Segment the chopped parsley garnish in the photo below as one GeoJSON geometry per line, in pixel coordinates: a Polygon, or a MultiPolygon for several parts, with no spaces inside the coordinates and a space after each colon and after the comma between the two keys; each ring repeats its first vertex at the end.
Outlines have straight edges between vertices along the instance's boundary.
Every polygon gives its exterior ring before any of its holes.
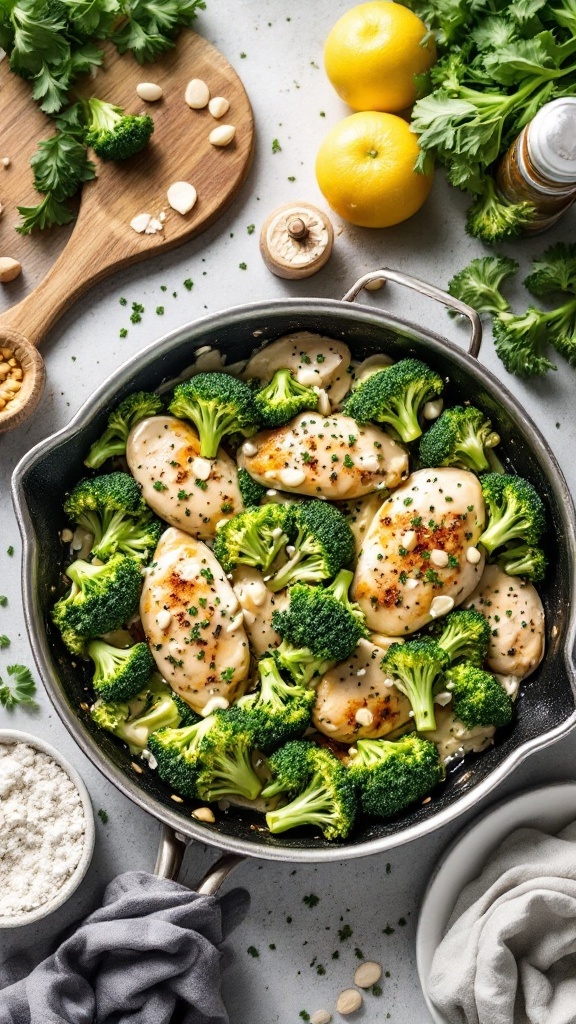
{"type": "Polygon", "coordinates": [[[109,819],[108,813],[102,808],[100,808],[97,813],[98,816],[104,825],[108,823],[109,819]]]}
{"type": "Polygon", "coordinates": [[[276,137],[272,142],[272,153],[275,154],[281,151],[281,146],[278,139],[276,137]]]}
{"type": "Polygon", "coordinates": [[[319,903],[320,899],[316,894],[309,894],[311,895],[304,896],[302,900],[309,908],[313,908],[319,903]]]}
{"type": "Polygon", "coordinates": [[[345,924],[342,928],[338,930],[338,935],[341,942],[342,942],[351,937],[353,933],[353,931],[349,925],[345,924]]]}
{"type": "Polygon", "coordinates": [[[258,949],[254,946],[252,945],[248,947],[247,952],[254,958],[258,958],[260,955],[258,949]]]}
{"type": "Polygon", "coordinates": [[[164,491],[168,489],[166,485],[162,482],[162,481],[158,480],[153,483],[153,488],[158,491],[164,491]]]}

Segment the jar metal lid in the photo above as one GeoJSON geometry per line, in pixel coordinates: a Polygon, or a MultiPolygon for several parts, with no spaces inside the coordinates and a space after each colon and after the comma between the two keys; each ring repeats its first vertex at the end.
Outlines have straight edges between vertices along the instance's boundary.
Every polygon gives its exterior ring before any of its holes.
{"type": "Polygon", "coordinates": [[[563,97],[546,104],[535,116],[531,123],[527,134],[528,152],[532,163],[537,171],[545,177],[559,183],[576,184],[576,98],[563,97]]]}

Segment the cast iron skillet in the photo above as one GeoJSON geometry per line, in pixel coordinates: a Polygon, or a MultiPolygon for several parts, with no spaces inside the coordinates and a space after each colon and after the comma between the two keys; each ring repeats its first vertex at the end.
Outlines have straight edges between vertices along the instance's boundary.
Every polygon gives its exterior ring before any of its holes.
{"type": "Polygon", "coordinates": [[[418,838],[458,816],[495,787],[525,756],[554,742],[575,724],[575,585],[574,562],[575,512],[567,486],[548,444],[513,396],[476,360],[481,340],[480,322],[475,311],[428,284],[391,270],[380,270],[363,276],[341,301],[322,299],[273,300],[237,307],[185,326],[144,350],[119,369],[89,399],[68,426],[35,447],[20,462],[13,475],[13,498],[23,540],[23,592],[25,619],[37,667],[59,716],[86,754],[113,784],[165,825],[159,871],[173,874],[178,856],[173,831],[233,853],[277,860],[322,862],[373,854],[418,838]],[[309,330],[344,340],[357,360],[383,350],[395,359],[413,355],[424,360],[447,378],[447,405],[468,399],[488,413],[502,440],[499,453],[511,470],[532,480],[547,504],[549,526],[545,541],[550,567],[547,579],[539,588],[546,609],[547,655],[538,670],[523,687],[513,725],[501,731],[493,748],[454,767],[431,801],[386,822],[363,822],[345,843],[329,843],[310,834],[269,835],[260,815],[234,807],[218,814],[215,824],[201,823],[190,817],[190,806],[173,802],[170,791],[147,766],[138,774],[127,751],[106,734],[96,730],[81,705],[86,702],[85,681],[49,625],[48,612],[60,571],[61,551],[58,533],[63,526],[62,495],[82,476],[84,455],[103,429],[107,415],[123,396],[137,389],[151,390],[178,376],[192,363],[197,348],[208,345],[226,353],[228,363],[243,359],[267,341],[298,330],[309,330]],[[380,278],[399,283],[459,310],[471,320],[472,336],[468,355],[438,335],[391,314],[352,303],[365,284],[380,278]]]}

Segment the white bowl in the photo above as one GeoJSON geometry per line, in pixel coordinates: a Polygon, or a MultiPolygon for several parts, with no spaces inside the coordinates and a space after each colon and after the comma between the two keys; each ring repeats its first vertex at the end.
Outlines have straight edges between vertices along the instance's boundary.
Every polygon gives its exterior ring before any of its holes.
{"type": "Polygon", "coordinates": [[[50,744],[37,736],[16,730],[0,729],[0,743],[8,744],[22,742],[52,757],[68,775],[79,794],[82,804],[85,821],[84,845],[81,857],[72,874],[58,891],[54,897],[35,909],[16,916],[0,916],[0,929],[14,928],[33,923],[47,916],[66,902],[76,890],[86,873],[93,854],[95,838],[94,816],[89,795],[85,785],[75,768],[50,744]]]}
{"type": "Polygon", "coordinates": [[[443,854],[431,877],[421,906],[416,939],[417,964],[421,987],[430,1015],[436,1024],[447,1024],[446,1018],[430,1000],[427,988],[434,954],[444,935],[451,913],[464,886],[479,875],[487,859],[511,832],[520,827],[526,826],[540,829],[551,834],[556,833],[576,818],[576,783],[555,783],[505,798],[474,821],[464,833],[459,835],[443,854]]]}

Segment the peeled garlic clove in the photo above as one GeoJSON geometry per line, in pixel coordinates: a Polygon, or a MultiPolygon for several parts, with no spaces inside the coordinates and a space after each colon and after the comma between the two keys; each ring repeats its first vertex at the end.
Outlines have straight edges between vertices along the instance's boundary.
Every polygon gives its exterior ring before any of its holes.
{"type": "Polygon", "coordinates": [[[212,130],[209,136],[209,142],[216,147],[225,147],[231,143],[235,135],[236,130],[234,126],[230,125],[221,125],[212,130]]]}
{"type": "Polygon", "coordinates": [[[136,216],[131,220],[130,225],[136,233],[144,233],[148,227],[152,218],[150,214],[146,213],[141,214],[136,216]]]}
{"type": "Polygon", "coordinates": [[[167,199],[170,206],[182,215],[187,214],[194,206],[197,200],[197,191],[190,183],[183,181],[177,181],[170,186],[167,191],[167,199]]]}
{"type": "Polygon", "coordinates": [[[19,261],[10,257],[0,257],[0,282],[10,282],[20,275],[22,267],[19,261]]]}
{"type": "Polygon", "coordinates": [[[225,115],[230,107],[229,101],[223,97],[220,96],[211,98],[208,104],[208,109],[210,113],[214,118],[218,119],[225,115]]]}
{"type": "Polygon", "coordinates": [[[185,93],[185,101],[190,108],[195,109],[201,109],[207,106],[210,99],[210,92],[206,83],[200,79],[192,79],[187,85],[185,93]]]}
{"type": "Polygon", "coordinates": [[[136,87],[136,93],[141,99],[147,102],[157,102],[163,95],[163,91],[162,87],[155,83],[145,82],[141,82],[136,87]]]}

